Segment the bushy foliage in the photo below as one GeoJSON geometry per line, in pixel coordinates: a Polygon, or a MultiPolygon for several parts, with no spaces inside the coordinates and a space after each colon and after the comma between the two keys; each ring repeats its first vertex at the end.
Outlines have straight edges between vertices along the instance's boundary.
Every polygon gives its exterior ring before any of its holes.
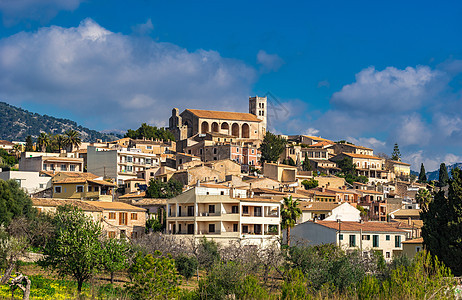
{"type": "Polygon", "coordinates": [[[169,255],[165,256],[164,257],[160,251],[156,251],[153,255],[149,254],[145,255],[138,255],[130,269],[130,273],[132,281],[127,287],[130,294],[133,299],[173,299],[178,297],[180,291],[179,286],[180,282],[180,276],[176,269],[174,259],[169,255]]]}
{"type": "Polygon", "coordinates": [[[262,142],[260,150],[261,150],[261,162],[274,162],[278,161],[280,156],[284,150],[287,140],[268,131],[265,136],[262,142]]]}
{"type": "Polygon", "coordinates": [[[110,274],[111,278],[111,283],[114,283],[114,273],[120,271],[125,270],[128,265],[128,259],[130,251],[130,244],[124,239],[120,239],[111,238],[103,240],[102,244],[103,248],[102,255],[102,268],[110,274]]]}
{"type": "Polygon", "coordinates": [[[188,280],[192,277],[197,270],[198,266],[198,262],[196,258],[192,256],[188,256],[184,254],[180,254],[175,260],[176,267],[178,271],[178,273],[185,277],[188,280]]]}
{"type": "Polygon", "coordinates": [[[135,130],[129,129],[125,135],[125,137],[128,137],[134,139],[150,139],[168,141],[170,140],[173,141],[175,140],[174,136],[170,131],[165,129],[166,128],[158,128],[154,126],[147,125],[146,123],[142,123],[140,127],[139,128],[135,130]]]}
{"type": "Polygon", "coordinates": [[[209,240],[204,237],[201,240],[197,250],[197,258],[200,266],[205,269],[205,270],[210,271],[216,263],[220,261],[220,255],[218,247],[218,245],[215,241],[211,240],[209,240]]]}
{"type": "Polygon", "coordinates": [[[318,187],[319,182],[316,180],[312,178],[310,180],[306,180],[306,179],[301,182],[301,183],[304,187],[306,190],[318,187]]]}
{"type": "Polygon", "coordinates": [[[3,167],[8,166],[6,167],[11,167],[18,163],[18,160],[16,156],[10,154],[4,149],[0,149],[0,169],[3,165],[3,167]]]}
{"type": "Polygon", "coordinates": [[[81,291],[83,283],[87,281],[101,268],[100,264],[103,253],[103,249],[100,241],[101,233],[101,225],[93,220],[82,211],[75,207],[66,205],[59,207],[56,214],[53,219],[53,224],[55,228],[54,234],[51,240],[44,248],[44,258],[39,262],[42,266],[56,271],[60,277],[70,276],[74,278],[77,282],[79,292],[81,291]]]}
{"type": "Polygon", "coordinates": [[[8,226],[13,218],[23,216],[29,219],[33,218],[37,211],[32,207],[32,202],[30,198],[20,187],[18,183],[14,180],[7,180],[9,181],[0,180],[0,225],[8,226]]]}
{"type": "Polygon", "coordinates": [[[147,234],[148,233],[151,231],[154,232],[158,232],[162,231],[164,226],[161,223],[158,219],[154,218],[149,218],[146,222],[146,226],[145,230],[147,234]]]}
{"type": "Polygon", "coordinates": [[[171,179],[167,182],[163,182],[158,179],[151,179],[148,187],[146,193],[146,198],[172,198],[180,194],[183,188],[183,184],[175,179],[171,179]]]}

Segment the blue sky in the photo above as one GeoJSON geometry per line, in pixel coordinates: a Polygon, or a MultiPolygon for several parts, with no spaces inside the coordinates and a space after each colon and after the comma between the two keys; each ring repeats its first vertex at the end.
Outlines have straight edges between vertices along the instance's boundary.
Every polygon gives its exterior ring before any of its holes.
{"type": "Polygon", "coordinates": [[[422,161],[430,171],[441,163],[462,162],[462,88],[462,4],[458,1],[309,1],[164,1],[0,0],[0,100],[37,112],[72,119],[88,127],[99,130],[135,128],[142,122],[165,127],[172,107],[247,111],[247,96],[271,94],[271,104],[275,112],[270,122],[272,131],[285,134],[308,133],[334,139],[344,139],[390,154],[395,142],[399,143],[404,160],[410,162],[416,170],[422,161]]]}

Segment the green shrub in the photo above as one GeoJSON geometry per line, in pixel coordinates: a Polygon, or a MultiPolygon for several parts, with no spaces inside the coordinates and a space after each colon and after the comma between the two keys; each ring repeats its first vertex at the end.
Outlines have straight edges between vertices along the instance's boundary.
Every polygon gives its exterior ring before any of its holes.
{"type": "Polygon", "coordinates": [[[188,280],[192,277],[197,270],[198,264],[198,260],[194,257],[189,257],[183,254],[180,254],[175,260],[176,267],[178,271],[178,273],[185,277],[188,280]]]}

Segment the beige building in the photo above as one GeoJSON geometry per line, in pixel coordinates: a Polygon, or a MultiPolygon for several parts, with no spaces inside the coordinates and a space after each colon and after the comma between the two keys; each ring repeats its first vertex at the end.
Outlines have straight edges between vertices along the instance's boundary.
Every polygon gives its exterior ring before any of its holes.
{"type": "Polygon", "coordinates": [[[193,188],[174,198],[167,200],[167,232],[182,237],[191,236],[195,238],[208,237],[225,244],[231,241],[239,241],[244,244],[264,246],[276,242],[280,233],[280,213],[281,201],[264,198],[247,198],[247,191],[228,187],[221,185],[203,184],[193,188]]]}
{"type": "Polygon", "coordinates": [[[286,165],[278,163],[270,163],[268,162],[264,164],[263,170],[264,172],[264,176],[282,183],[292,183],[297,182],[297,167],[295,166],[286,165]]]}
{"type": "Polygon", "coordinates": [[[52,198],[71,199],[90,200],[109,201],[113,201],[114,189],[118,186],[115,184],[90,173],[83,173],[75,176],[76,173],[71,173],[73,176],[67,176],[62,172],[52,179],[52,198]]]}
{"type": "Polygon", "coordinates": [[[338,162],[345,158],[350,158],[356,167],[356,171],[358,176],[366,176],[370,182],[379,183],[386,183],[391,180],[391,175],[389,171],[385,169],[385,159],[377,157],[364,154],[348,153],[341,153],[332,158],[333,161],[338,162]]]}
{"type": "Polygon", "coordinates": [[[40,155],[32,154],[29,152],[23,152],[19,161],[19,171],[33,171],[38,172],[42,171],[59,172],[83,172],[83,163],[84,163],[82,158],[68,157],[63,157],[58,154],[46,153],[40,153],[40,155]]]}
{"type": "Polygon", "coordinates": [[[365,155],[369,156],[373,156],[373,149],[361,146],[345,143],[336,143],[333,145],[333,149],[335,153],[335,154],[348,153],[365,155]]]}
{"type": "Polygon", "coordinates": [[[386,160],[385,165],[386,169],[395,174],[396,177],[402,180],[408,180],[410,176],[410,164],[405,163],[400,161],[388,160],[386,160]]]}
{"type": "Polygon", "coordinates": [[[124,238],[122,237],[135,238],[139,237],[144,233],[146,220],[146,210],[135,206],[120,202],[110,202],[88,201],[61,199],[39,198],[32,198],[33,207],[35,207],[40,213],[55,213],[58,206],[71,205],[77,207],[93,218],[94,221],[101,222],[101,225],[106,235],[110,238],[124,238]]]}
{"type": "Polygon", "coordinates": [[[406,232],[385,223],[377,222],[349,222],[323,221],[311,222],[309,221],[295,226],[291,231],[291,238],[293,242],[306,243],[312,245],[327,244],[332,243],[347,251],[359,250],[362,253],[372,251],[377,251],[382,254],[386,261],[391,261],[396,255],[400,255],[403,251],[403,243],[406,238],[406,232]]]}
{"type": "Polygon", "coordinates": [[[169,120],[169,130],[173,132],[177,141],[183,140],[198,134],[205,134],[209,132],[218,133],[246,139],[262,140],[266,132],[267,114],[267,101],[266,97],[257,97],[249,97],[249,113],[228,112],[204,110],[192,109],[187,109],[180,114],[177,108],[172,109],[172,115],[169,120]]]}
{"type": "Polygon", "coordinates": [[[318,202],[314,202],[300,201],[299,207],[301,208],[302,214],[296,223],[302,223],[307,221],[322,220],[331,221],[335,221],[339,220],[343,221],[360,222],[360,211],[353,206],[348,203],[338,203],[318,202]]]}
{"type": "Polygon", "coordinates": [[[100,148],[91,146],[87,148],[87,163],[88,161],[87,171],[105,178],[110,178],[119,185],[123,185],[125,180],[133,178],[137,178],[137,173],[160,165],[160,158],[158,155],[149,153],[143,153],[140,149],[132,148],[122,148],[116,149],[100,148]]]}
{"type": "Polygon", "coordinates": [[[407,240],[402,243],[403,245],[403,254],[409,258],[413,259],[416,254],[424,249],[423,240],[423,238],[417,238],[415,239],[407,240]]]}

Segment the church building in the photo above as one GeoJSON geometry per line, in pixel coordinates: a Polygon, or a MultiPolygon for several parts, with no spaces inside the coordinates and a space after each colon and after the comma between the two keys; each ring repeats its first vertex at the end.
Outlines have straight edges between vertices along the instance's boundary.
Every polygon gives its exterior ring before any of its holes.
{"type": "Polygon", "coordinates": [[[175,136],[176,141],[180,141],[191,137],[197,134],[216,133],[235,137],[241,139],[258,140],[262,140],[266,132],[267,120],[267,97],[249,97],[249,113],[230,112],[192,109],[187,109],[180,114],[178,108],[172,109],[172,115],[169,120],[169,129],[175,136]]]}

